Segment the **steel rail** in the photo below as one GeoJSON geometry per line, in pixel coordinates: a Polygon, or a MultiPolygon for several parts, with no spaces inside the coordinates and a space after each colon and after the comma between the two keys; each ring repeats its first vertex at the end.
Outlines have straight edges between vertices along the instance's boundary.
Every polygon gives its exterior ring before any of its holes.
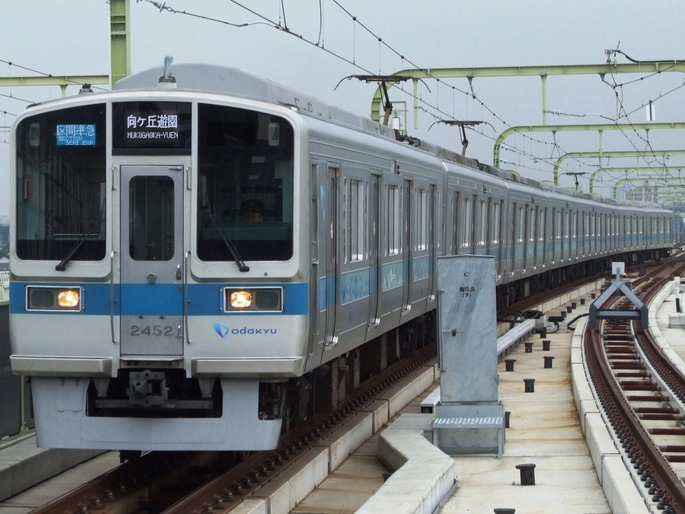
{"type": "MultiPolygon", "coordinates": [[[[627,454],[644,482],[651,483],[656,492],[655,497],[662,507],[668,506],[672,508],[685,505],[685,486],[674,470],[666,457],[656,445],[632,408],[614,377],[604,353],[601,332],[606,322],[601,321],[596,329],[587,328],[585,332],[584,345],[588,369],[601,403],[612,427],[627,454]]],[[[672,372],[662,371],[668,378],[669,386],[677,390],[683,387],[683,377],[678,378],[672,372]]],[[[653,293],[663,285],[665,279],[652,280],[645,278],[639,281],[653,293]]],[[[639,327],[639,322],[634,321],[635,333],[642,337],[647,333],[639,327]]],[[[666,365],[662,363],[657,366],[663,369],[666,365]]],[[[665,271],[667,267],[660,267],[660,271],[665,271]]],[[[659,353],[651,350],[648,353],[659,353]]],[[[645,343],[645,347],[652,346],[645,343]]]]}
{"type": "Polygon", "coordinates": [[[661,502],[670,505],[685,505],[685,487],[666,458],[652,441],[650,436],[631,408],[600,353],[602,344],[601,337],[597,329],[588,329],[586,333],[586,352],[591,376],[603,407],[616,434],[644,481],[652,478],[658,490],[662,493],[661,502]]]}
{"type": "Polygon", "coordinates": [[[343,423],[375,400],[381,393],[407,377],[412,377],[413,372],[435,357],[436,353],[436,346],[431,344],[415,352],[413,359],[403,359],[390,366],[381,374],[367,381],[344,403],[313,426],[299,432],[287,435],[281,442],[276,450],[256,454],[233,469],[217,477],[202,487],[197,489],[165,510],[161,514],[202,514],[214,512],[229,512],[238,506],[240,502],[262,487],[300,455],[304,455],[310,449],[335,430],[343,423]]]}

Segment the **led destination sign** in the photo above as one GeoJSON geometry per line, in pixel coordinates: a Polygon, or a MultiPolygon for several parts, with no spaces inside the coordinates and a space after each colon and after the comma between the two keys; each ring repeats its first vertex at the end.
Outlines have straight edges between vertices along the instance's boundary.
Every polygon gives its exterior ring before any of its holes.
{"type": "Polygon", "coordinates": [[[114,150],[118,153],[138,153],[142,151],[148,153],[155,150],[189,152],[190,148],[191,116],[191,107],[189,103],[171,102],[128,102],[114,104],[113,109],[114,126],[113,135],[114,150]]]}
{"type": "Polygon", "coordinates": [[[56,124],[56,146],[96,146],[96,124],[56,124]]]}
{"type": "Polygon", "coordinates": [[[126,139],[178,139],[179,135],[178,130],[178,115],[174,114],[169,114],[149,115],[145,117],[132,114],[127,117],[127,124],[126,139]]]}

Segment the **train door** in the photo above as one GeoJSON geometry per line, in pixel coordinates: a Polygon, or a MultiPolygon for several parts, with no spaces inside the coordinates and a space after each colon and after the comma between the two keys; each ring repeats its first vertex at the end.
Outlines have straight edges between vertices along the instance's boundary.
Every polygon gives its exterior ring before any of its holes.
{"type": "Polygon", "coordinates": [[[430,289],[428,297],[429,301],[433,300],[437,297],[438,279],[436,269],[436,263],[438,247],[437,238],[438,214],[438,187],[434,184],[430,184],[429,207],[429,257],[429,275],[431,278],[430,289]]]}
{"type": "Polygon", "coordinates": [[[381,175],[371,173],[370,215],[369,260],[370,277],[369,300],[369,316],[368,325],[370,328],[375,327],[380,323],[381,317],[381,306],[380,302],[382,287],[382,271],[380,265],[381,261],[380,257],[381,237],[381,175]]]}
{"type": "Polygon", "coordinates": [[[413,184],[411,180],[404,180],[403,208],[402,215],[404,232],[402,240],[402,249],[401,253],[404,261],[404,282],[403,287],[402,310],[407,311],[411,310],[411,298],[413,275],[413,261],[412,242],[413,234],[411,228],[412,204],[413,184]]]}
{"type": "Polygon", "coordinates": [[[326,181],[326,195],[328,199],[327,204],[324,208],[325,212],[323,219],[326,233],[325,240],[325,262],[326,278],[324,282],[322,294],[326,304],[325,325],[325,346],[337,345],[338,337],[338,312],[340,301],[340,270],[339,239],[340,232],[339,228],[340,206],[340,168],[329,166],[326,181]]]}
{"type": "Polygon", "coordinates": [[[323,207],[326,203],[326,196],[321,179],[325,182],[325,178],[320,179],[320,165],[312,162],[310,181],[311,188],[310,195],[311,200],[309,217],[311,238],[311,255],[310,302],[311,308],[309,357],[311,358],[315,355],[318,346],[321,342],[321,336],[325,331],[325,305],[319,291],[320,284],[325,283],[325,261],[325,246],[319,243],[326,240],[322,232],[322,228],[325,224],[323,207]]]}
{"type": "Polygon", "coordinates": [[[184,311],[183,200],[183,187],[184,165],[162,166],[121,166],[121,351],[122,357],[151,356],[179,357],[183,355],[184,311]]]}

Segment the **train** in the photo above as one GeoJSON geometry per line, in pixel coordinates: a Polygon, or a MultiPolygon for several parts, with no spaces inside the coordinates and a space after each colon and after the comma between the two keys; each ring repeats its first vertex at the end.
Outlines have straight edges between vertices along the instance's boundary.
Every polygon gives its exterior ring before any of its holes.
{"type": "Polygon", "coordinates": [[[498,307],[589,274],[609,270],[612,259],[633,263],[669,256],[674,241],[674,213],[656,205],[620,204],[557,188],[478,162],[259,77],[219,65],[167,64],[126,77],[112,91],[94,92],[85,86],[78,95],[31,105],[16,119],[11,132],[11,362],[13,373],[30,378],[37,442],[40,447],[143,451],[187,450],[251,451],[276,448],[281,433],[341,404],[361,383],[434,339],[438,297],[437,260],[441,255],[494,255],[498,307]]]}

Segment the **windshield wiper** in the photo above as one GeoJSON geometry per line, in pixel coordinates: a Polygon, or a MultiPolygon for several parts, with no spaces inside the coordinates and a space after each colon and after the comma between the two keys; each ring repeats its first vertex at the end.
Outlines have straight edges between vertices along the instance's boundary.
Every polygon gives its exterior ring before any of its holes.
{"type": "Polygon", "coordinates": [[[55,270],[60,271],[65,271],[67,265],[72,259],[75,255],[80,249],[88,238],[97,236],[98,234],[84,233],[74,244],[69,250],[60,263],[56,265],[55,270]]]}
{"type": "Polygon", "coordinates": [[[250,271],[250,267],[245,264],[237,249],[230,239],[228,239],[221,228],[216,221],[214,213],[210,211],[210,219],[213,225],[221,237],[224,243],[228,249],[232,256],[234,260],[238,266],[240,272],[246,272],[250,271]]]}
{"type": "MultiPolygon", "coordinates": [[[[89,227],[87,227],[87,232],[81,233],[79,238],[69,250],[65,256],[55,268],[58,271],[65,271],[67,265],[81,248],[87,239],[93,237],[97,237],[99,233],[93,233],[96,227],[102,223],[105,205],[105,200],[103,197],[99,213],[99,217],[93,220],[89,227]]],[[[85,225],[81,222],[80,224],[82,228],[85,225]]],[[[69,234],[73,236],[77,234],[69,234]]]]}

